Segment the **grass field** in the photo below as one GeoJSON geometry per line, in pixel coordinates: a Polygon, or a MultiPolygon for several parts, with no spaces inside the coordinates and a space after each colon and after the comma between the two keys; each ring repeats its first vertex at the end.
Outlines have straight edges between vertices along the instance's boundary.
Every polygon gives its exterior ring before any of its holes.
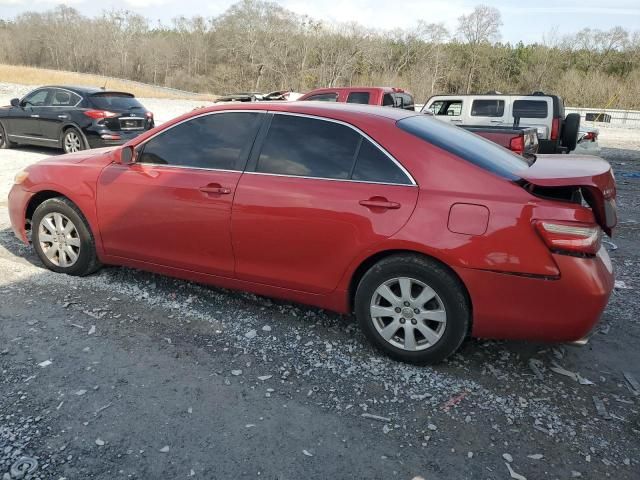
{"type": "Polygon", "coordinates": [[[0,82],[4,82],[27,85],[69,85],[102,87],[106,84],[106,88],[112,90],[119,90],[129,92],[138,97],[184,99],[208,99],[214,96],[176,92],[151,85],[131,81],[107,78],[95,75],[22,66],[0,64],[0,82]]]}

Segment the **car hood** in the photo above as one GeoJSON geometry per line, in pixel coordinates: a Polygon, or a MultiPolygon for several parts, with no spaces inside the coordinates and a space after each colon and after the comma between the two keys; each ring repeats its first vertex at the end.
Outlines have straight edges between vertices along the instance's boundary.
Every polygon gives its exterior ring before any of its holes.
{"type": "Polygon", "coordinates": [[[49,157],[37,163],[40,164],[76,164],[94,160],[99,161],[103,156],[106,164],[111,161],[110,153],[121,147],[115,146],[114,147],[96,148],[98,149],[85,150],[73,153],[66,154],[49,157]]]}
{"type": "Polygon", "coordinates": [[[543,187],[578,187],[582,189],[584,198],[592,209],[597,221],[605,232],[610,235],[613,228],[617,224],[616,201],[616,182],[610,164],[600,157],[588,155],[538,155],[535,162],[520,175],[527,182],[533,185],[543,187]]]}

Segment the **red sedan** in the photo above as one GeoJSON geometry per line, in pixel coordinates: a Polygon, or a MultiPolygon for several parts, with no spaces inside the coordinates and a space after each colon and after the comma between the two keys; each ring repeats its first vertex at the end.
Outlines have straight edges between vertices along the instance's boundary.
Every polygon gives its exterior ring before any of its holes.
{"type": "Polygon", "coordinates": [[[104,264],[129,266],[210,284],[291,300],[345,313],[354,312],[369,340],[393,357],[413,363],[438,362],[457,350],[466,336],[549,341],[575,341],[590,333],[605,307],[614,284],[611,262],[600,241],[603,229],[608,235],[616,224],[615,181],[608,163],[595,157],[539,156],[533,163],[475,135],[414,112],[379,107],[299,102],[282,104],[221,105],[191,112],[116,148],[87,151],[47,159],[19,173],[8,200],[14,233],[27,244],[30,238],[38,255],[49,270],[74,275],[88,275],[104,264]]]}

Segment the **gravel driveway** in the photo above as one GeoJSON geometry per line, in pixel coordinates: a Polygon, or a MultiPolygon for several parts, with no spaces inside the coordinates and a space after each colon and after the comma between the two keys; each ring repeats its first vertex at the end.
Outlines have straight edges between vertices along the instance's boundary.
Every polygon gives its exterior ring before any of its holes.
{"type": "MultiPolygon", "coordinates": [[[[109,267],[88,278],[72,278],[45,271],[32,250],[20,244],[10,231],[5,199],[16,171],[55,152],[31,147],[0,151],[0,478],[78,479],[239,478],[297,479],[495,479],[640,478],[640,349],[640,179],[625,174],[640,172],[640,132],[601,129],[602,155],[614,166],[619,188],[620,225],[613,240],[618,248],[611,253],[619,281],[598,333],[586,348],[516,342],[470,341],[448,363],[428,369],[395,363],[372,350],[352,318],[248,294],[216,289],[129,269],[109,267]]],[[[141,100],[162,120],[195,107],[191,102],[141,100]]],[[[6,103],[5,92],[0,84],[0,104],[6,103]]]]}

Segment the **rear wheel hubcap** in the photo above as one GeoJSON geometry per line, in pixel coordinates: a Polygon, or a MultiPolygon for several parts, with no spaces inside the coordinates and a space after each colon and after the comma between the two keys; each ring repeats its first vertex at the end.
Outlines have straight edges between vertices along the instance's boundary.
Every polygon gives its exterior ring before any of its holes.
{"type": "Polygon", "coordinates": [[[70,131],[65,135],[64,142],[64,147],[65,151],[70,153],[72,152],[76,152],[81,150],[81,143],[80,138],[75,131],[70,131]]]}
{"type": "Polygon", "coordinates": [[[435,345],[441,338],[446,328],[447,316],[444,304],[435,291],[422,281],[407,277],[396,277],[385,282],[376,289],[372,297],[370,305],[370,315],[376,329],[385,341],[398,348],[408,351],[419,351],[427,349],[435,345]]]}

